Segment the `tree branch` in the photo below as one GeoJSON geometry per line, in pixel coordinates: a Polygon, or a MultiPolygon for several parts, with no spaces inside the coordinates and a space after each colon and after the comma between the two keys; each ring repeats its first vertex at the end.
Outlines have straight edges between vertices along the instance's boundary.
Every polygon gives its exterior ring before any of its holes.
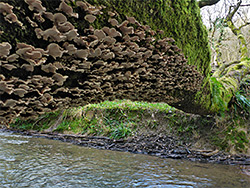
{"type": "Polygon", "coordinates": [[[202,0],[198,2],[199,7],[201,8],[205,6],[210,6],[215,4],[219,2],[221,0],[202,0]]]}

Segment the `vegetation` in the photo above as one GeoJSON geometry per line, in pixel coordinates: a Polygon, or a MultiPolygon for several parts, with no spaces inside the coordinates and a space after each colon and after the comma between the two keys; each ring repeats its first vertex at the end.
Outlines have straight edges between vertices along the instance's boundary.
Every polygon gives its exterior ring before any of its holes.
{"type": "MultiPolygon", "coordinates": [[[[55,112],[47,113],[36,119],[25,121],[18,119],[9,127],[27,130],[35,130],[43,132],[54,132],[78,134],[89,136],[106,136],[115,139],[127,138],[135,134],[155,132],[178,136],[184,141],[190,141],[203,144],[208,142],[213,146],[232,152],[248,152],[250,136],[249,123],[250,109],[249,86],[249,77],[250,63],[249,54],[245,38],[241,31],[241,27],[236,27],[233,21],[233,17],[241,5],[242,1],[239,1],[229,12],[226,18],[217,19],[214,24],[216,29],[220,30],[218,43],[223,39],[225,25],[233,32],[240,44],[240,58],[231,62],[224,63],[218,48],[219,44],[214,43],[213,44],[217,51],[218,66],[212,74],[210,64],[211,54],[208,42],[207,32],[202,22],[200,15],[200,10],[197,2],[188,0],[178,1],[163,0],[157,1],[151,0],[146,3],[138,3],[140,0],[128,0],[122,1],[112,0],[106,1],[88,0],[92,4],[102,4],[106,6],[108,10],[114,10],[118,11],[120,15],[117,19],[121,22],[127,16],[134,16],[140,23],[148,25],[157,32],[156,38],[171,37],[175,39],[176,43],[182,50],[190,65],[194,65],[197,69],[204,77],[200,92],[193,93],[197,106],[192,106],[187,108],[196,108],[201,111],[205,109],[214,115],[212,116],[201,116],[190,114],[186,114],[164,103],[156,103],[134,102],[127,100],[104,101],[98,104],[91,104],[81,107],[73,108],[55,112]],[[164,35],[157,34],[159,30],[164,30],[164,35]]],[[[28,31],[33,29],[28,28],[23,32],[24,40],[20,39],[23,42],[29,42],[28,31]]],[[[96,29],[105,26],[106,22],[98,21],[92,24],[96,29]]],[[[86,26],[74,21],[74,25],[81,33],[86,26]]],[[[13,40],[7,32],[2,34],[4,42],[9,36],[13,40]]],[[[108,14],[105,13],[96,17],[101,18],[108,14]]],[[[70,5],[76,9],[75,4],[71,2],[70,5]]],[[[15,5],[19,2],[17,1],[10,1],[15,5]]],[[[48,10],[53,12],[52,8],[48,5],[48,10]]],[[[44,0],[43,2],[48,4],[49,1],[44,0]]],[[[69,21],[74,20],[74,18],[69,18],[69,21]]]]}

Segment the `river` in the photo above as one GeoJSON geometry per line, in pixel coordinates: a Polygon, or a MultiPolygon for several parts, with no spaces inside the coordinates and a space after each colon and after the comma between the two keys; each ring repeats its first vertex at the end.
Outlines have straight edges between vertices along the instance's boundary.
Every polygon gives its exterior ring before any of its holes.
{"type": "Polygon", "coordinates": [[[82,147],[68,143],[42,138],[24,136],[13,133],[0,131],[0,188],[43,187],[73,188],[82,187],[94,188],[111,187],[127,188],[130,187],[188,187],[221,187],[233,188],[248,187],[250,184],[250,178],[246,175],[241,173],[239,166],[235,166],[211,164],[197,163],[181,160],[163,159],[151,156],[94,149],[82,147]]]}

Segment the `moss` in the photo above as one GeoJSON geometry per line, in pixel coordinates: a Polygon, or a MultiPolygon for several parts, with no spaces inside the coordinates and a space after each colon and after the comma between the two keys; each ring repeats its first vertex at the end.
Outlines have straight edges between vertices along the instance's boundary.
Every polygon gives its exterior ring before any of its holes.
{"type": "MultiPolygon", "coordinates": [[[[140,23],[148,25],[154,30],[163,30],[164,34],[163,36],[157,33],[156,37],[159,38],[166,37],[170,37],[174,38],[178,47],[180,47],[187,58],[190,65],[195,65],[200,72],[207,76],[210,71],[210,62],[211,54],[208,42],[207,33],[206,29],[202,22],[199,8],[196,1],[186,0],[179,1],[163,0],[150,0],[146,1],[142,0],[87,0],[92,4],[96,4],[105,5],[107,8],[107,10],[115,10],[120,14],[119,18],[125,18],[125,16],[134,16],[140,23]]],[[[104,26],[107,23],[102,23],[98,22],[95,26],[100,27],[104,26]]]]}

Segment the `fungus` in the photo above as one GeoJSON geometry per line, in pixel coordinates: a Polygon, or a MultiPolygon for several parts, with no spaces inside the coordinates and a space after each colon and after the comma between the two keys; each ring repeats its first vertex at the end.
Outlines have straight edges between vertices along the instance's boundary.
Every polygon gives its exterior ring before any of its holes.
{"type": "Polygon", "coordinates": [[[5,79],[5,76],[2,74],[0,74],[0,81],[5,79]]]}
{"type": "Polygon", "coordinates": [[[152,51],[148,50],[144,53],[143,58],[146,59],[148,59],[151,55],[152,57],[152,51]]]}
{"type": "Polygon", "coordinates": [[[43,12],[43,15],[48,19],[51,21],[54,21],[54,17],[53,13],[49,12],[43,12]]]}
{"type": "Polygon", "coordinates": [[[64,48],[65,46],[65,48],[68,52],[69,55],[72,55],[76,53],[77,52],[77,48],[72,44],[70,44],[67,42],[66,41],[63,45],[64,48]]]}
{"type": "Polygon", "coordinates": [[[52,64],[54,65],[59,69],[65,68],[64,67],[60,62],[56,61],[56,62],[52,64]]]}
{"type": "Polygon", "coordinates": [[[94,63],[93,64],[93,65],[104,66],[108,63],[106,62],[103,61],[103,60],[99,60],[94,63]]]}
{"type": "Polygon", "coordinates": [[[16,96],[17,95],[20,97],[24,97],[25,94],[29,92],[24,89],[20,88],[16,88],[16,90],[15,88],[13,92],[16,96]]]}
{"type": "Polygon", "coordinates": [[[79,64],[79,68],[87,69],[91,69],[90,68],[92,65],[92,63],[88,61],[84,61],[83,63],[79,64]]]}
{"type": "Polygon", "coordinates": [[[6,15],[4,19],[10,23],[16,22],[14,23],[16,23],[20,26],[24,25],[18,20],[16,15],[13,13],[9,13],[11,14],[6,15]]]}
{"type": "Polygon", "coordinates": [[[94,35],[97,36],[98,40],[100,40],[100,41],[107,36],[106,35],[102,30],[95,29],[97,30],[94,31],[94,35]]]}
{"type": "Polygon", "coordinates": [[[40,13],[34,13],[33,19],[35,19],[40,22],[44,22],[45,20],[42,16],[42,14],[40,13]]]}
{"type": "Polygon", "coordinates": [[[67,22],[59,23],[57,24],[57,28],[59,31],[64,33],[74,29],[74,27],[70,22],[66,21],[67,22]]]}
{"type": "Polygon", "coordinates": [[[136,35],[140,37],[141,41],[143,38],[144,40],[146,35],[144,31],[138,31],[140,32],[135,32],[136,35]]]}
{"type": "Polygon", "coordinates": [[[54,19],[55,24],[59,25],[57,24],[61,23],[65,23],[67,20],[67,18],[61,13],[55,13],[54,16],[53,21],[54,19]]]}
{"type": "Polygon", "coordinates": [[[108,11],[108,15],[112,17],[114,17],[116,14],[114,12],[108,11]]]}
{"type": "Polygon", "coordinates": [[[55,59],[58,57],[59,57],[61,58],[63,54],[64,53],[68,51],[63,50],[59,45],[55,43],[52,43],[47,46],[47,50],[46,52],[55,59]]]}
{"type": "Polygon", "coordinates": [[[9,55],[10,51],[10,49],[13,47],[7,42],[4,42],[0,43],[0,58],[5,57],[7,57],[9,55]]]}
{"type": "Polygon", "coordinates": [[[88,9],[88,8],[87,4],[81,1],[77,1],[76,3],[76,7],[77,6],[84,10],[85,11],[89,10],[88,9]]]}
{"type": "Polygon", "coordinates": [[[91,14],[96,15],[102,14],[102,12],[100,10],[103,8],[101,7],[97,7],[90,5],[88,8],[87,12],[91,14]]]}
{"type": "Polygon", "coordinates": [[[121,30],[123,35],[130,34],[134,34],[134,28],[133,27],[129,27],[124,26],[120,27],[120,29],[121,30]]]}
{"type": "Polygon", "coordinates": [[[116,41],[116,39],[109,36],[106,36],[103,40],[103,42],[111,45],[115,43],[116,41]]]}
{"type": "Polygon", "coordinates": [[[33,72],[34,70],[34,66],[30,64],[24,64],[20,67],[22,68],[29,72],[33,72]]]}
{"type": "Polygon", "coordinates": [[[78,18],[78,14],[73,12],[73,11],[72,7],[71,7],[64,2],[64,0],[62,0],[62,1],[59,6],[60,7],[56,9],[56,10],[65,12],[67,15],[73,17],[78,18]]]}
{"type": "Polygon", "coordinates": [[[50,41],[54,41],[59,42],[64,41],[66,38],[66,36],[62,36],[60,32],[58,30],[56,26],[52,26],[54,27],[48,29],[44,31],[42,31],[39,29],[35,29],[36,33],[37,33],[37,37],[38,37],[42,36],[44,40],[46,40],[50,39],[50,41]]]}
{"type": "Polygon", "coordinates": [[[87,47],[85,46],[88,46],[88,42],[86,41],[87,39],[87,37],[85,37],[79,36],[81,37],[76,37],[74,40],[74,42],[78,45],[87,47]]]}
{"type": "Polygon", "coordinates": [[[37,23],[33,21],[27,16],[26,19],[31,25],[33,27],[38,27],[37,23]]]}
{"type": "Polygon", "coordinates": [[[109,31],[109,36],[112,37],[122,37],[122,34],[115,29],[116,28],[111,28],[109,31]]]}
{"type": "Polygon", "coordinates": [[[13,86],[15,85],[9,84],[8,84],[4,81],[0,81],[0,91],[8,93],[10,95],[13,91],[13,86]]]}
{"type": "Polygon", "coordinates": [[[116,19],[112,18],[111,18],[107,21],[113,26],[117,26],[119,23],[116,19]]]}
{"type": "Polygon", "coordinates": [[[37,28],[34,30],[38,39],[42,38],[43,34],[43,31],[39,28],[37,28]]]}
{"type": "Polygon", "coordinates": [[[87,59],[87,58],[89,54],[89,53],[87,49],[79,49],[81,50],[77,50],[76,54],[75,52],[76,57],[83,59],[87,59]]]}
{"type": "Polygon", "coordinates": [[[3,65],[2,66],[2,67],[10,71],[13,69],[16,69],[17,67],[13,65],[9,64],[5,64],[3,65]]]}
{"type": "Polygon", "coordinates": [[[46,8],[42,6],[42,2],[39,0],[23,0],[30,6],[28,7],[31,11],[35,11],[40,13],[41,12],[47,11],[46,10],[46,8]]]}
{"type": "Polygon", "coordinates": [[[18,101],[11,99],[7,99],[4,104],[5,107],[12,107],[16,105],[17,103],[18,105],[18,101]]]}
{"type": "Polygon", "coordinates": [[[129,23],[134,24],[136,23],[136,21],[134,17],[127,17],[127,21],[128,19],[129,23]]]}
{"type": "Polygon", "coordinates": [[[93,57],[97,57],[101,56],[102,52],[100,48],[96,48],[95,50],[91,49],[90,50],[90,56],[93,57]]]}
{"type": "Polygon", "coordinates": [[[13,6],[12,6],[7,3],[0,2],[0,13],[2,13],[4,15],[11,14],[12,12],[13,6]]]}
{"type": "Polygon", "coordinates": [[[89,47],[94,47],[100,42],[97,40],[95,40],[89,43],[89,47]]]}
{"type": "Polygon", "coordinates": [[[120,25],[117,26],[118,28],[125,27],[128,25],[129,21],[127,20],[123,21],[120,25]]]}
{"type": "Polygon", "coordinates": [[[95,21],[96,17],[90,14],[87,15],[83,18],[89,22],[89,23],[93,23],[95,21]]]}
{"type": "Polygon", "coordinates": [[[115,56],[116,55],[112,52],[108,52],[110,53],[102,54],[101,58],[102,57],[105,61],[109,59],[113,59],[115,56]]]}
{"type": "MultiPolygon", "coordinates": [[[[42,97],[41,95],[40,101],[46,106],[51,102],[53,101],[53,95],[52,97],[49,93],[45,93],[42,97]]],[[[44,108],[43,109],[44,111],[44,108]]]]}
{"type": "Polygon", "coordinates": [[[29,86],[28,86],[25,84],[21,84],[20,83],[19,88],[21,88],[25,90],[29,90],[29,86]]]}
{"type": "Polygon", "coordinates": [[[69,76],[64,76],[59,73],[55,73],[52,77],[53,80],[57,81],[57,85],[62,86],[64,82],[65,82],[68,77],[69,76]]]}
{"type": "Polygon", "coordinates": [[[73,29],[71,30],[66,33],[65,32],[65,36],[66,36],[68,41],[70,41],[76,39],[76,37],[80,34],[77,33],[77,29],[73,29]]]}
{"type": "Polygon", "coordinates": [[[45,71],[47,73],[51,73],[49,72],[53,73],[56,73],[56,71],[58,68],[54,65],[50,63],[46,65],[42,65],[41,67],[41,70],[45,71]]]}

